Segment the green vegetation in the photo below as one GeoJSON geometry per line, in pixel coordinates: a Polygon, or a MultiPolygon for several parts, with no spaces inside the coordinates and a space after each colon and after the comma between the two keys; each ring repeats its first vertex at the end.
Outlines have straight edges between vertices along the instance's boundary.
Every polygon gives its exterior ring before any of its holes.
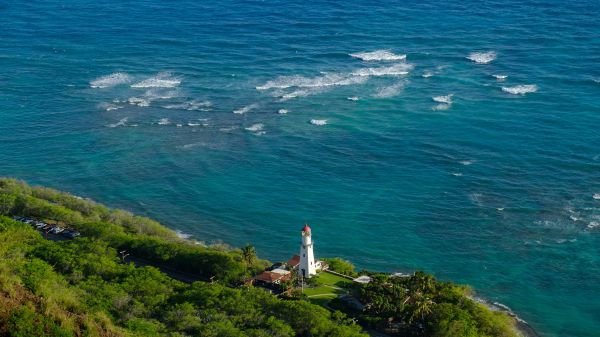
{"type": "Polygon", "coordinates": [[[263,269],[267,262],[257,258],[253,247],[226,250],[221,247],[203,247],[178,238],[172,231],[149,219],[134,216],[124,211],[109,209],[93,202],[45,188],[33,188],[14,180],[0,178],[0,209],[5,214],[31,216],[67,224],[84,233],[84,237],[62,241],[46,240],[28,225],[0,216],[0,329],[0,336],[248,336],[362,336],[360,327],[345,321],[343,313],[336,314],[306,301],[281,300],[259,288],[247,287],[231,288],[248,274],[263,269]],[[197,275],[207,279],[215,275],[213,283],[199,281],[189,284],[176,281],[152,266],[141,267],[122,263],[117,252],[125,248],[134,256],[142,256],[148,260],[197,275]]]}
{"type": "Polygon", "coordinates": [[[503,337],[518,336],[513,320],[505,314],[491,311],[481,304],[475,302],[469,298],[470,293],[468,288],[459,286],[448,282],[439,282],[429,275],[420,271],[409,277],[391,277],[383,274],[373,275],[373,282],[363,285],[356,285],[356,291],[360,300],[364,305],[364,311],[354,313],[357,318],[365,324],[381,328],[398,335],[407,336],[488,336],[503,337]]]}
{"type": "Polygon", "coordinates": [[[330,300],[334,299],[340,296],[348,294],[353,282],[351,280],[326,272],[322,272],[308,280],[308,283],[303,292],[307,299],[313,303],[326,307],[330,300]]]}
{"type": "MultiPolygon", "coordinates": [[[[202,245],[178,238],[174,232],[152,220],[120,210],[113,210],[91,201],[50,189],[30,186],[16,180],[0,178],[0,336],[216,336],[265,336],[364,336],[354,319],[366,326],[380,329],[397,336],[515,336],[512,319],[503,314],[493,312],[469,299],[467,289],[450,283],[436,281],[431,276],[419,273],[409,278],[397,278],[376,274],[372,283],[364,285],[324,272],[312,279],[304,294],[292,289],[289,300],[282,300],[261,289],[242,285],[244,280],[264,269],[269,263],[258,258],[254,247],[248,245],[240,249],[202,245]],[[27,216],[54,223],[67,224],[84,235],[72,240],[56,241],[46,240],[30,226],[5,217],[13,215],[27,216]],[[203,281],[185,283],[175,280],[153,266],[137,267],[132,263],[123,263],[118,253],[124,250],[133,258],[142,258],[152,265],[195,275],[203,281]],[[364,304],[364,309],[355,308],[337,297],[351,293],[364,304]]],[[[333,269],[346,275],[356,275],[353,265],[341,259],[327,259],[333,269]]]]}
{"type": "Polygon", "coordinates": [[[322,259],[329,265],[329,269],[338,273],[354,277],[358,275],[355,271],[355,266],[350,262],[337,257],[335,258],[328,258],[322,259]]]}

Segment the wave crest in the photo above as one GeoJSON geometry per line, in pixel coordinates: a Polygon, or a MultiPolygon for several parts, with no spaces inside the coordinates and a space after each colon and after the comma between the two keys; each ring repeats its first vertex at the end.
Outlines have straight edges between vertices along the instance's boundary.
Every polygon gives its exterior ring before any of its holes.
{"type": "Polygon", "coordinates": [[[181,79],[174,77],[169,73],[160,73],[155,76],[148,78],[137,83],[131,85],[132,88],[172,88],[177,86],[181,83],[181,79]]]}
{"type": "Polygon", "coordinates": [[[91,88],[105,88],[112,87],[118,85],[130,83],[132,81],[132,77],[125,73],[120,72],[116,72],[108,75],[102,76],[93,80],[89,82],[91,88]]]}
{"type": "Polygon", "coordinates": [[[351,57],[360,59],[364,61],[395,61],[406,60],[406,54],[395,54],[387,50],[377,50],[370,52],[365,52],[349,54],[351,57]]]}
{"type": "Polygon", "coordinates": [[[470,53],[467,57],[467,59],[479,64],[487,64],[495,60],[497,56],[497,53],[493,51],[489,51],[487,52],[476,52],[470,53]]]}
{"type": "Polygon", "coordinates": [[[508,87],[502,87],[502,91],[515,95],[524,95],[524,94],[536,92],[538,90],[538,86],[536,85],[516,85],[518,86],[508,87]]]}

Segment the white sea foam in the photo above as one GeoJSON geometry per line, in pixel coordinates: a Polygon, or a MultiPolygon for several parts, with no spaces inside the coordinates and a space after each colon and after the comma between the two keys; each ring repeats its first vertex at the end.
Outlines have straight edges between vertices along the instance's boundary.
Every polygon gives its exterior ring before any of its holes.
{"type": "Polygon", "coordinates": [[[231,126],[227,127],[224,127],[219,129],[220,132],[227,132],[225,133],[231,132],[235,130],[239,129],[239,126],[231,126]]]}
{"type": "Polygon", "coordinates": [[[167,118],[163,118],[161,119],[156,123],[159,125],[169,125],[171,123],[169,119],[167,118]]]}
{"type": "Polygon", "coordinates": [[[528,93],[533,93],[537,91],[538,89],[537,85],[516,85],[518,86],[508,87],[502,87],[502,91],[515,95],[524,95],[528,93]]]}
{"type": "Polygon", "coordinates": [[[406,84],[406,82],[400,82],[390,86],[379,88],[377,92],[373,95],[373,97],[380,98],[386,98],[393,97],[399,94],[404,88],[406,84]]]}
{"type": "Polygon", "coordinates": [[[351,57],[358,58],[364,61],[395,61],[406,60],[406,54],[395,54],[387,50],[377,50],[370,52],[365,52],[349,54],[351,57]]]}
{"type": "Polygon", "coordinates": [[[453,173],[451,174],[458,177],[463,176],[463,174],[459,172],[455,172],[453,173]]]}
{"type": "Polygon", "coordinates": [[[442,96],[438,96],[432,97],[432,100],[439,103],[452,104],[452,97],[455,95],[451,94],[447,94],[449,95],[442,96]]]}
{"type": "Polygon", "coordinates": [[[600,200],[600,193],[597,193],[593,194],[592,198],[596,200],[600,200]]]}
{"type": "Polygon", "coordinates": [[[233,110],[233,113],[238,114],[244,114],[258,107],[258,104],[256,103],[252,103],[254,104],[251,104],[235,110],[233,110]]]}
{"type": "Polygon", "coordinates": [[[169,73],[160,73],[155,76],[146,79],[140,82],[131,85],[132,88],[172,88],[177,86],[181,83],[181,79],[174,77],[169,73]]]}
{"type": "Polygon", "coordinates": [[[279,109],[278,112],[278,114],[287,114],[289,111],[286,109],[279,109]]]}
{"type": "Polygon", "coordinates": [[[202,125],[201,123],[193,122],[188,122],[187,125],[191,127],[201,126],[202,125]]]}
{"type": "Polygon", "coordinates": [[[274,80],[270,80],[263,85],[255,87],[258,90],[283,89],[295,87],[302,88],[316,88],[338,86],[343,86],[363,83],[366,79],[359,77],[345,74],[327,73],[321,76],[310,78],[298,75],[290,76],[281,76],[274,80]]]}
{"type": "Polygon", "coordinates": [[[100,105],[99,103],[99,108],[103,109],[106,111],[112,111],[117,110],[123,108],[123,106],[118,105],[110,103],[101,103],[100,105]]]}
{"type": "Polygon", "coordinates": [[[132,97],[128,99],[129,104],[136,105],[141,107],[145,107],[149,106],[151,101],[149,99],[137,97],[132,97]]]}
{"type": "Polygon", "coordinates": [[[476,63],[481,64],[487,64],[491,62],[496,59],[497,55],[496,52],[492,51],[487,51],[489,52],[474,52],[468,55],[467,58],[468,59],[476,63]]]}
{"type": "Polygon", "coordinates": [[[119,121],[116,123],[107,125],[108,127],[113,128],[121,126],[125,126],[128,119],[126,116],[125,118],[123,118],[119,121]]]}
{"type": "Polygon", "coordinates": [[[314,125],[322,126],[327,124],[327,120],[321,119],[312,119],[311,118],[310,123],[314,125]]]}
{"type": "Polygon", "coordinates": [[[595,221],[591,221],[587,226],[588,229],[592,229],[597,227],[600,226],[600,222],[595,221]]]}
{"type": "Polygon", "coordinates": [[[508,77],[507,75],[503,75],[493,74],[495,75],[491,75],[497,80],[499,81],[503,81],[508,77]]]}
{"type": "Polygon", "coordinates": [[[433,73],[429,71],[425,71],[421,76],[424,78],[428,78],[433,76],[434,75],[433,73]]]}
{"type": "Polygon", "coordinates": [[[95,88],[106,88],[129,83],[132,81],[132,77],[125,73],[117,72],[112,74],[100,77],[90,81],[90,87],[95,88]]]}
{"type": "Polygon", "coordinates": [[[245,130],[253,132],[259,132],[263,130],[264,128],[264,124],[260,123],[255,123],[257,124],[254,124],[249,127],[245,128],[245,130]]]}
{"type": "Polygon", "coordinates": [[[177,97],[181,94],[176,90],[166,90],[163,88],[151,88],[144,93],[144,97],[145,97],[149,100],[156,100],[169,99],[177,97]]]}
{"type": "Polygon", "coordinates": [[[354,96],[347,97],[347,100],[354,101],[358,101],[359,99],[359,97],[355,96],[354,96]]]}
{"type": "Polygon", "coordinates": [[[186,110],[190,111],[203,110],[209,110],[209,109],[212,105],[213,104],[209,101],[201,101],[191,100],[193,101],[182,102],[184,103],[172,104],[164,106],[164,108],[169,109],[186,110]]]}
{"type": "Polygon", "coordinates": [[[187,234],[179,230],[175,230],[177,231],[175,232],[177,236],[178,237],[182,239],[188,239],[192,236],[191,234],[187,234]]]}
{"type": "Polygon", "coordinates": [[[304,89],[300,89],[289,93],[282,94],[279,102],[283,102],[294,98],[301,97],[305,97],[315,93],[320,92],[320,90],[313,90],[315,89],[309,90],[304,89]]]}
{"type": "Polygon", "coordinates": [[[352,72],[352,75],[359,76],[399,76],[406,75],[413,69],[413,65],[408,63],[399,63],[390,66],[373,68],[363,68],[352,72]]]}
{"type": "Polygon", "coordinates": [[[432,110],[437,111],[443,111],[448,110],[451,106],[451,104],[440,103],[432,107],[432,110]]]}
{"type": "Polygon", "coordinates": [[[474,162],[474,160],[462,160],[464,161],[460,161],[459,163],[466,166],[472,165],[474,162]]]}

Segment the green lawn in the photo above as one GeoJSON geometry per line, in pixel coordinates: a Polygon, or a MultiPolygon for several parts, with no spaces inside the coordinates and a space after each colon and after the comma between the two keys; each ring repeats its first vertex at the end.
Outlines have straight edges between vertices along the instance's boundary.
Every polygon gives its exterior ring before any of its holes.
{"type": "Polygon", "coordinates": [[[342,287],[348,284],[351,284],[352,282],[351,280],[326,272],[321,272],[318,276],[319,281],[325,285],[335,286],[338,287],[342,287]]]}
{"type": "Polygon", "coordinates": [[[316,287],[304,287],[304,294],[308,296],[309,300],[314,303],[319,305],[324,306],[331,300],[339,296],[347,293],[347,290],[343,288],[344,286],[352,283],[352,281],[329,273],[322,272],[317,276],[320,285],[316,287]]]}

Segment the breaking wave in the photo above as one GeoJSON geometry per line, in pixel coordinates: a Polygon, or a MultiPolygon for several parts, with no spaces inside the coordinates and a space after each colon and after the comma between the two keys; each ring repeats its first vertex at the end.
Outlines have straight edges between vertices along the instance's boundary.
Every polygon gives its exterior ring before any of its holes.
{"type": "Polygon", "coordinates": [[[381,88],[374,94],[373,93],[373,97],[380,98],[388,98],[393,97],[397,95],[401,92],[402,92],[406,84],[405,82],[401,82],[393,85],[381,88]]]}
{"type": "Polygon", "coordinates": [[[118,105],[111,103],[100,103],[98,107],[105,110],[106,111],[112,111],[117,110],[123,108],[123,106],[118,105]]]}
{"type": "Polygon", "coordinates": [[[350,75],[337,74],[334,73],[330,74],[325,74],[321,76],[310,78],[298,75],[290,76],[282,76],[267,82],[263,85],[255,87],[258,90],[283,89],[295,87],[304,88],[314,88],[351,85],[363,83],[366,79],[350,75]]]}
{"type": "Polygon", "coordinates": [[[173,77],[170,73],[160,73],[155,76],[146,79],[140,82],[131,85],[132,88],[172,88],[177,86],[181,83],[181,79],[173,77]]]}
{"type": "Polygon", "coordinates": [[[278,114],[287,114],[289,111],[286,109],[279,109],[278,112],[278,114]]]}
{"type": "Polygon", "coordinates": [[[351,57],[360,59],[364,61],[395,61],[406,60],[406,54],[395,54],[387,50],[377,50],[372,52],[365,52],[349,54],[351,57]]]}
{"type": "Polygon", "coordinates": [[[323,119],[312,119],[311,118],[310,123],[314,125],[322,126],[327,124],[327,120],[323,119]]]}
{"type": "Polygon", "coordinates": [[[449,95],[442,96],[438,96],[432,97],[432,100],[435,102],[447,104],[452,104],[452,97],[455,95],[451,94],[447,94],[449,95]]]}
{"type": "Polygon", "coordinates": [[[156,123],[159,125],[167,125],[171,124],[170,120],[167,118],[163,118],[161,119],[156,123]]]}
{"type": "Polygon", "coordinates": [[[232,113],[239,114],[244,114],[257,107],[258,107],[258,104],[254,103],[232,111],[234,112],[232,113]]]}
{"type": "Polygon", "coordinates": [[[164,108],[169,109],[187,110],[189,111],[204,110],[208,110],[212,105],[213,104],[209,101],[199,101],[194,100],[190,101],[177,104],[172,104],[164,106],[164,108]]]}
{"type": "Polygon", "coordinates": [[[497,56],[496,52],[492,51],[487,51],[489,52],[474,52],[468,55],[467,58],[468,59],[476,63],[481,64],[487,64],[495,60],[497,56]]]}
{"type": "Polygon", "coordinates": [[[508,77],[507,75],[503,75],[493,74],[495,75],[491,75],[497,80],[499,81],[503,81],[508,77]]]}
{"type": "Polygon", "coordinates": [[[148,99],[137,97],[132,97],[128,99],[129,104],[136,105],[141,107],[145,107],[149,106],[151,101],[148,99]]]}
{"type": "Polygon", "coordinates": [[[112,87],[118,85],[130,83],[132,81],[132,77],[125,73],[117,72],[112,74],[100,77],[91,81],[90,82],[90,88],[105,88],[112,87]]]}
{"type": "Polygon", "coordinates": [[[399,63],[391,66],[374,68],[365,68],[359,69],[353,72],[352,71],[352,75],[361,76],[396,76],[407,75],[413,67],[413,65],[406,63],[399,63]]]}
{"type": "Polygon", "coordinates": [[[518,86],[508,87],[502,87],[502,91],[515,95],[523,95],[527,93],[532,93],[537,91],[538,89],[537,85],[516,85],[518,86]]]}
{"type": "Polygon", "coordinates": [[[263,130],[264,128],[264,124],[260,123],[255,123],[257,124],[254,124],[249,127],[245,128],[245,130],[253,132],[258,132],[263,130]]]}
{"type": "Polygon", "coordinates": [[[119,121],[116,123],[107,125],[107,127],[113,128],[121,126],[125,126],[128,119],[126,116],[125,118],[123,118],[119,121]]]}

